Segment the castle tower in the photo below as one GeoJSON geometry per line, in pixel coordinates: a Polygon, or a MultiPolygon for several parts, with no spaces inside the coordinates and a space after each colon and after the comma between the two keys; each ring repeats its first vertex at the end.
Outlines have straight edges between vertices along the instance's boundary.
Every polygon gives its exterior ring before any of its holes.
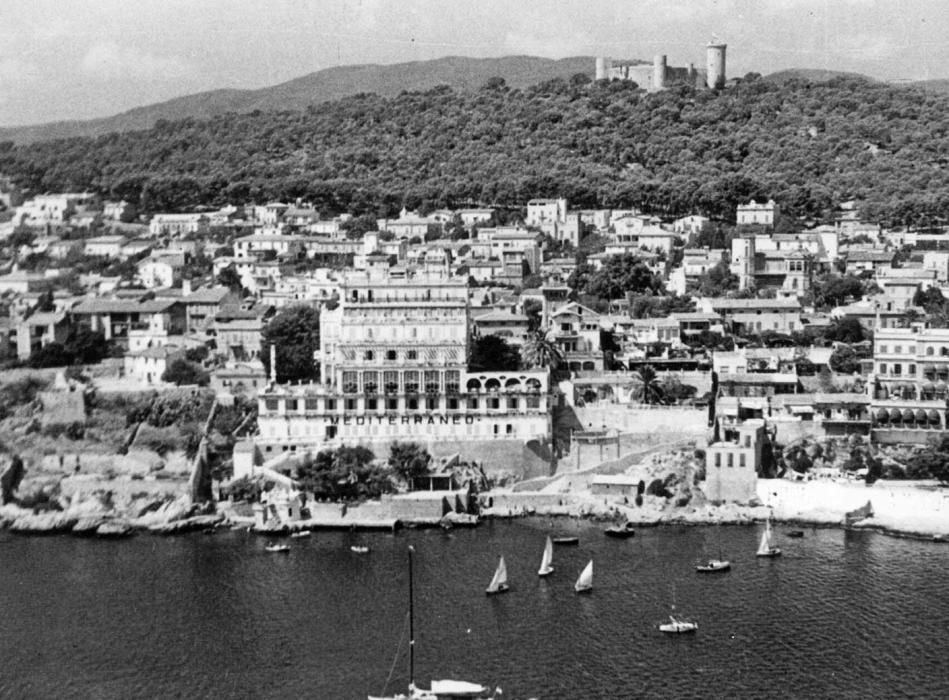
{"type": "Polygon", "coordinates": [[[665,88],[666,84],[666,79],[667,57],[664,55],[655,55],[653,63],[653,71],[652,90],[661,90],[665,88]]]}
{"type": "Polygon", "coordinates": [[[723,43],[710,42],[707,47],[707,71],[706,75],[707,87],[710,89],[721,89],[725,87],[726,73],[726,51],[727,45],[723,43]]]}
{"type": "Polygon", "coordinates": [[[609,58],[605,57],[597,57],[595,65],[595,80],[601,80],[608,79],[611,66],[611,62],[609,58]]]}

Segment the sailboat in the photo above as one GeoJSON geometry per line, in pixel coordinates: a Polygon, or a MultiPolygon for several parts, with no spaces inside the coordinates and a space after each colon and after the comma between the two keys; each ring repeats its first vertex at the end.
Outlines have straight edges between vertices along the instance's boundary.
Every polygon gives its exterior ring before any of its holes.
{"type": "Polygon", "coordinates": [[[507,582],[507,574],[505,562],[503,556],[501,556],[498,566],[492,579],[488,587],[485,591],[487,595],[492,595],[502,593],[509,591],[509,586],[507,582]]]}
{"type": "Polygon", "coordinates": [[[713,558],[708,559],[706,563],[697,565],[695,570],[700,573],[711,573],[724,572],[730,570],[730,561],[724,559],[721,552],[721,545],[719,539],[719,556],[717,559],[713,558]]]}
{"type": "Polygon", "coordinates": [[[554,567],[552,566],[553,554],[553,545],[550,536],[548,536],[542,558],[541,564],[538,572],[538,576],[543,577],[547,576],[554,571],[554,567]]]}
{"type": "Polygon", "coordinates": [[[593,587],[593,560],[591,559],[581,573],[575,584],[575,593],[584,593],[591,592],[593,587]]]}
{"type": "Polygon", "coordinates": [[[772,545],[772,529],[770,516],[766,522],[766,527],[761,539],[756,555],[759,557],[776,557],[781,555],[781,549],[772,545]]]}
{"type": "Polygon", "coordinates": [[[414,625],[414,596],[413,565],[414,547],[410,546],[408,550],[409,554],[409,685],[407,694],[398,694],[394,696],[368,696],[368,700],[451,700],[463,698],[473,700],[494,700],[498,698],[501,692],[499,688],[492,693],[489,688],[480,684],[465,681],[449,680],[432,680],[430,689],[426,690],[415,685],[414,670],[414,654],[415,648],[414,625]]]}
{"type": "MultiPolygon", "coordinates": [[[[697,631],[698,627],[697,623],[678,618],[673,614],[669,614],[669,623],[660,623],[659,630],[664,633],[676,634],[693,633],[697,631]]],[[[676,607],[675,602],[675,587],[673,583],[672,593],[673,597],[673,602],[671,608],[674,613],[676,607]]]]}

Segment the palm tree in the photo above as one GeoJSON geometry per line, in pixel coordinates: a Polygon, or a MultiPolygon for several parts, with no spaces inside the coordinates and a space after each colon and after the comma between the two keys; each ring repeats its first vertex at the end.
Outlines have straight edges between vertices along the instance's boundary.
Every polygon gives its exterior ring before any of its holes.
{"type": "Polygon", "coordinates": [[[652,366],[647,364],[641,367],[637,372],[633,374],[633,379],[635,390],[635,396],[642,402],[648,404],[658,403],[662,401],[664,392],[655,370],[652,366]]]}
{"type": "Polygon", "coordinates": [[[564,357],[562,350],[551,338],[540,331],[535,331],[522,347],[522,358],[524,365],[530,368],[548,368],[553,372],[563,363],[564,357]]]}

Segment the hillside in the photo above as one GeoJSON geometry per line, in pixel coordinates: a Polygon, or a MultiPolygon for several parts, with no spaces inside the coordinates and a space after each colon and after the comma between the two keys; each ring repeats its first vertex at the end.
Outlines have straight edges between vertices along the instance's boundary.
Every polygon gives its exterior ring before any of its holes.
{"type": "Polygon", "coordinates": [[[402,206],[460,206],[477,203],[521,206],[531,197],[566,196],[575,207],[636,206],[665,217],[699,212],[721,220],[733,218],[735,205],[750,198],[775,198],[788,215],[829,222],[839,202],[854,199],[869,219],[898,225],[949,217],[949,98],[926,91],[847,77],[820,83],[793,79],[781,85],[754,77],[720,93],[683,87],[649,95],[627,83],[553,80],[518,91],[497,84],[463,92],[444,87],[386,97],[363,94],[294,111],[221,115],[207,120],[163,121],[150,130],[16,146],[0,144],[0,169],[34,192],[95,189],[107,196],[137,201],[143,211],[181,210],[196,206],[304,197],[326,212],[392,214],[402,206]]]}
{"type": "Polygon", "coordinates": [[[765,80],[779,84],[783,84],[793,80],[815,83],[828,81],[835,78],[853,78],[867,80],[874,80],[867,76],[852,72],[838,71],[826,69],[815,69],[795,68],[778,71],[765,76],[765,80]]]}
{"type": "Polygon", "coordinates": [[[332,67],[274,86],[253,90],[217,90],[195,94],[133,109],[111,117],[82,121],[67,121],[19,127],[0,128],[0,141],[10,140],[20,144],[77,136],[96,136],[112,132],[123,132],[151,128],[158,120],[203,119],[229,112],[247,113],[256,110],[267,111],[296,109],[361,93],[372,93],[392,97],[404,90],[423,90],[443,85],[458,89],[475,89],[493,76],[503,77],[509,86],[521,88],[557,77],[567,78],[578,72],[593,74],[593,57],[574,57],[557,60],[526,56],[483,59],[460,57],[448,57],[427,61],[382,65],[373,64],[332,67]]]}

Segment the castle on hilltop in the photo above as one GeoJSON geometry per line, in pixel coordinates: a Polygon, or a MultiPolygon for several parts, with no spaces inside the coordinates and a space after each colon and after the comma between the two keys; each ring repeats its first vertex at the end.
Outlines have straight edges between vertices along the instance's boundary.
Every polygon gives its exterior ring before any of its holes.
{"type": "Polygon", "coordinates": [[[691,62],[685,67],[668,66],[666,55],[656,55],[652,64],[634,64],[622,63],[614,65],[608,57],[596,57],[595,78],[599,80],[626,80],[635,82],[642,88],[651,92],[663,90],[675,84],[686,84],[697,88],[720,89],[724,88],[726,80],[726,44],[713,41],[706,46],[706,69],[697,69],[691,62]]]}

